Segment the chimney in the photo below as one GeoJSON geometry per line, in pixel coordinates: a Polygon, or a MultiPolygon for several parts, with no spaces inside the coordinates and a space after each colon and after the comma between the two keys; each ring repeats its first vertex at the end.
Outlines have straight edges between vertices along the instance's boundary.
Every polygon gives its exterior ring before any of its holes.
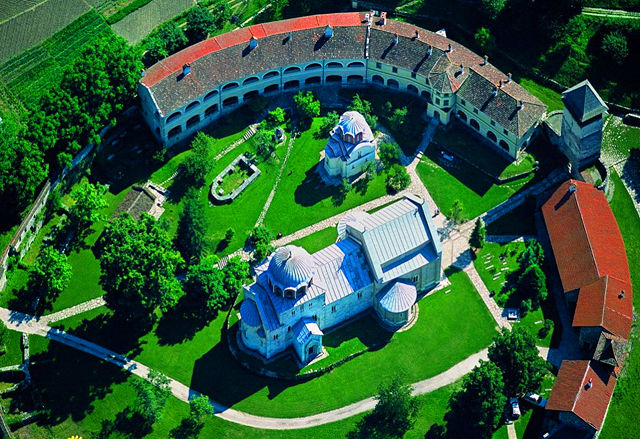
{"type": "Polygon", "coordinates": [[[494,91],[493,89],[492,96],[495,97],[496,97],[498,93],[498,87],[496,86],[494,86],[494,91]]]}
{"type": "Polygon", "coordinates": [[[141,77],[145,77],[146,73],[144,69],[142,69],[141,72],[141,77]]]}
{"type": "Polygon", "coordinates": [[[382,25],[386,25],[387,23],[387,15],[386,11],[381,13],[381,21],[382,25]]]}
{"type": "Polygon", "coordinates": [[[482,65],[487,65],[488,63],[488,55],[484,55],[484,57],[482,65]]]}
{"type": "Polygon", "coordinates": [[[327,38],[327,39],[332,37],[333,35],[333,30],[330,25],[327,25],[324,32],[324,37],[327,38]]]}
{"type": "Polygon", "coordinates": [[[182,76],[185,77],[191,73],[191,68],[189,63],[187,63],[183,65],[183,69],[182,76]]]}
{"type": "Polygon", "coordinates": [[[394,46],[398,44],[399,40],[398,34],[396,34],[398,33],[394,34],[393,43],[394,46]]]}
{"type": "Polygon", "coordinates": [[[293,39],[293,35],[291,32],[287,34],[287,41],[291,41],[293,39]]]}
{"type": "Polygon", "coordinates": [[[451,44],[448,44],[448,48],[447,48],[446,52],[452,52],[452,48],[451,44]]]}
{"type": "Polygon", "coordinates": [[[415,33],[414,39],[418,39],[419,37],[419,32],[416,28],[415,33]]]}
{"type": "Polygon", "coordinates": [[[427,53],[426,51],[427,56],[431,56],[432,52],[432,46],[428,46],[427,53]]]}
{"type": "Polygon", "coordinates": [[[498,88],[502,88],[503,84],[503,82],[501,79],[499,82],[498,88]]]}
{"type": "Polygon", "coordinates": [[[258,40],[254,37],[252,36],[249,42],[249,50],[252,50],[258,47],[258,40]]]}
{"type": "Polygon", "coordinates": [[[509,72],[507,75],[506,83],[507,83],[511,82],[512,76],[511,72],[510,74],[509,72]]]}
{"type": "Polygon", "coordinates": [[[623,290],[621,290],[618,297],[620,298],[618,299],[621,299],[625,297],[625,291],[623,290]]]}
{"type": "Polygon", "coordinates": [[[520,110],[522,110],[524,107],[525,106],[523,101],[521,100],[518,101],[518,105],[517,109],[520,110]]]}
{"type": "Polygon", "coordinates": [[[464,66],[461,64],[460,63],[458,74],[462,75],[463,73],[464,75],[464,66]]]}
{"type": "Polygon", "coordinates": [[[591,388],[592,386],[592,378],[590,378],[585,386],[585,387],[587,390],[591,388]]]}
{"type": "Polygon", "coordinates": [[[573,193],[577,191],[577,185],[574,183],[570,183],[569,188],[568,190],[569,194],[573,193]]]}

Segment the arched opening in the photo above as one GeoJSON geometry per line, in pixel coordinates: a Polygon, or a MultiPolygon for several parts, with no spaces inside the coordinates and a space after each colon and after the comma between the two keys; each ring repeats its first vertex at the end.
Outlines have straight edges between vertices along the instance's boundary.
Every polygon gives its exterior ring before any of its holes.
{"type": "Polygon", "coordinates": [[[487,134],[487,138],[494,142],[495,143],[497,143],[497,139],[496,135],[492,131],[488,131],[487,134]]]}
{"type": "Polygon", "coordinates": [[[265,94],[275,92],[279,90],[279,85],[277,84],[273,84],[266,87],[265,86],[264,92],[265,94]]]}
{"type": "Polygon", "coordinates": [[[440,120],[440,115],[438,111],[434,109],[433,116],[436,120],[440,120]]]}
{"type": "Polygon", "coordinates": [[[284,70],[283,75],[286,75],[300,72],[301,70],[300,68],[296,66],[292,66],[284,70]]]}
{"type": "Polygon", "coordinates": [[[243,86],[245,86],[249,84],[254,83],[259,81],[259,78],[254,76],[248,78],[243,81],[243,86]]]}
{"type": "Polygon", "coordinates": [[[305,71],[320,69],[322,68],[321,64],[317,63],[314,63],[310,64],[305,67],[305,71]]]}
{"type": "Polygon", "coordinates": [[[285,83],[283,88],[286,90],[296,88],[300,87],[299,86],[299,81],[297,80],[293,80],[285,83]]]}
{"type": "Polygon", "coordinates": [[[426,100],[430,100],[431,98],[431,94],[427,91],[425,90],[421,92],[421,97],[425,98],[426,100]]]}
{"type": "Polygon", "coordinates": [[[363,76],[359,75],[351,75],[347,77],[347,82],[352,83],[360,83],[364,82],[364,80],[363,76]]]}
{"type": "Polygon", "coordinates": [[[384,85],[384,79],[379,75],[374,75],[372,78],[372,83],[377,84],[384,85]]]}
{"type": "Polygon", "coordinates": [[[330,62],[325,66],[329,69],[334,69],[343,68],[343,65],[339,62],[330,62]]]}
{"type": "Polygon", "coordinates": [[[326,81],[324,82],[331,83],[338,83],[342,82],[342,77],[339,75],[330,75],[326,77],[326,81]]]}
{"type": "Polygon", "coordinates": [[[174,137],[181,133],[182,129],[182,127],[181,126],[177,126],[175,127],[169,131],[168,136],[170,138],[174,137]]]}
{"type": "Polygon", "coordinates": [[[257,90],[253,90],[253,91],[248,92],[243,95],[243,100],[246,101],[251,99],[259,95],[259,93],[257,90]]]}
{"type": "Polygon", "coordinates": [[[187,128],[190,128],[196,125],[200,122],[200,115],[196,115],[187,120],[187,128]]]}
{"type": "Polygon", "coordinates": [[[397,80],[393,79],[388,79],[387,81],[387,85],[388,87],[397,89],[399,88],[399,84],[397,80]]]}
{"type": "Polygon", "coordinates": [[[286,288],[285,291],[285,297],[288,298],[295,298],[295,291],[297,291],[293,288],[286,288]]]}
{"type": "Polygon", "coordinates": [[[263,79],[274,78],[272,77],[277,77],[279,76],[279,72],[277,71],[269,71],[271,72],[267,72],[263,77],[263,79]]]}
{"type": "Polygon", "coordinates": [[[196,101],[194,101],[187,106],[185,111],[188,112],[189,112],[193,109],[199,106],[200,104],[200,102],[196,101]]]}
{"type": "Polygon", "coordinates": [[[312,77],[308,78],[305,81],[305,85],[320,84],[321,82],[321,77],[317,76],[312,77]]]}
{"type": "Polygon", "coordinates": [[[499,144],[504,150],[509,151],[510,151],[510,149],[508,145],[505,141],[501,139],[499,142],[499,144]]]}
{"type": "Polygon", "coordinates": [[[474,119],[470,119],[470,126],[479,131],[480,127],[479,128],[479,123],[474,119]]]}
{"type": "Polygon", "coordinates": [[[205,112],[205,117],[211,116],[211,115],[215,114],[218,110],[218,104],[214,104],[206,109],[205,112]]]}
{"type": "Polygon", "coordinates": [[[365,67],[364,63],[357,61],[355,62],[353,62],[349,63],[347,67],[350,68],[363,68],[365,67]]]}
{"type": "Polygon", "coordinates": [[[274,285],[273,287],[273,291],[276,295],[281,296],[283,296],[283,294],[282,290],[278,285],[274,285]]]}
{"type": "Polygon", "coordinates": [[[230,97],[224,100],[223,103],[223,107],[225,108],[234,105],[238,104],[239,100],[238,97],[233,96],[235,97],[230,97]]]}
{"type": "Polygon", "coordinates": [[[409,91],[409,92],[417,95],[419,92],[418,88],[411,84],[410,83],[407,87],[407,91],[409,91]]]}
{"type": "Polygon", "coordinates": [[[308,286],[304,285],[297,289],[296,296],[301,296],[305,294],[308,286]]]}
{"type": "Polygon", "coordinates": [[[465,113],[461,111],[458,111],[457,114],[459,118],[460,119],[465,122],[467,122],[467,117],[465,113]]]}
{"type": "Polygon", "coordinates": [[[210,92],[204,97],[204,101],[207,101],[213,98],[218,96],[218,91],[216,90],[214,90],[210,92]]]}
{"type": "Polygon", "coordinates": [[[166,123],[170,123],[175,120],[179,118],[181,115],[181,111],[180,113],[179,111],[172,114],[167,118],[166,123]]]}
{"type": "Polygon", "coordinates": [[[222,87],[222,91],[231,90],[239,87],[238,83],[234,82],[231,82],[222,87]]]}

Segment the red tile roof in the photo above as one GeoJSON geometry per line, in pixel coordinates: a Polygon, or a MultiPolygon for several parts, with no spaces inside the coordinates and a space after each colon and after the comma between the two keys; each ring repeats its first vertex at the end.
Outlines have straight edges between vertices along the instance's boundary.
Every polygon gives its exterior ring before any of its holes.
{"type": "Polygon", "coordinates": [[[616,384],[616,377],[609,372],[609,368],[604,367],[596,362],[585,360],[578,361],[563,361],[559,371],[546,407],[547,410],[571,412],[599,431],[603,424],[610,401],[616,384]],[[591,379],[591,386],[587,385],[591,379]]]}
{"type": "Polygon", "coordinates": [[[631,287],[629,283],[606,276],[593,283],[583,287],[579,291],[573,323],[573,327],[601,327],[616,336],[628,340],[633,318],[633,309],[631,287]]]}
{"type": "Polygon", "coordinates": [[[615,218],[603,193],[588,183],[570,180],[561,185],[543,206],[542,211],[565,293],[591,284],[606,275],[631,284],[627,258],[623,241],[615,218]],[[577,191],[569,193],[570,185],[575,185],[577,191]]]}

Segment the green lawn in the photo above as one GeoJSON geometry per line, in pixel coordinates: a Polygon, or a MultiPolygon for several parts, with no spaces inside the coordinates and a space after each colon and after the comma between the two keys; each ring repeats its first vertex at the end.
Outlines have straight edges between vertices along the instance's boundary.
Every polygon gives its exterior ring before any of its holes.
{"type": "MultiPolygon", "coordinates": [[[[634,346],[625,363],[621,378],[618,381],[612,401],[600,438],[604,439],[630,437],[640,437],[640,425],[635,414],[640,404],[640,392],[638,392],[638,386],[640,382],[640,350],[637,345],[640,338],[640,329],[634,325],[631,336],[631,342],[634,346]]],[[[611,203],[611,207],[617,220],[626,248],[633,285],[640,285],[640,220],[632,201],[615,171],[611,170],[611,180],[615,185],[615,192],[611,203]]],[[[640,294],[634,294],[634,305],[636,309],[640,309],[640,294]]]]}
{"type": "Polygon", "coordinates": [[[640,149],[640,128],[627,125],[623,123],[621,118],[611,115],[606,122],[606,128],[603,132],[602,149],[602,155],[610,162],[615,162],[629,157],[632,150],[636,150],[640,149]]]}
{"type": "Polygon", "coordinates": [[[335,226],[331,226],[324,229],[320,230],[300,239],[290,242],[290,244],[302,247],[310,253],[314,253],[336,242],[337,238],[337,229],[335,226]]]}
{"type": "Polygon", "coordinates": [[[264,221],[265,225],[275,233],[290,234],[300,229],[386,194],[385,174],[376,175],[364,192],[356,187],[349,193],[344,201],[338,206],[334,205],[332,197],[337,191],[336,187],[326,185],[314,170],[320,158],[320,154],[326,143],[326,138],[315,138],[315,133],[322,119],[316,118],[310,129],[302,133],[295,143],[273,200],[264,221]]]}
{"type": "Polygon", "coordinates": [[[5,342],[5,352],[0,355],[0,367],[14,365],[22,363],[21,334],[21,333],[16,331],[8,330],[7,331],[5,342]]]}
{"type": "Polygon", "coordinates": [[[460,200],[463,205],[463,214],[466,219],[471,219],[487,211],[505,201],[517,192],[532,179],[533,175],[508,183],[500,185],[494,185],[492,181],[483,174],[459,161],[454,167],[447,165],[446,169],[433,160],[439,160],[434,148],[428,148],[426,153],[416,170],[419,176],[442,213],[449,216],[454,200],[460,200]]]}
{"type": "Polygon", "coordinates": [[[524,77],[520,77],[517,82],[524,88],[539,99],[548,106],[547,113],[557,110],[563,110],[564,107],[561,94],[551,89],[546,87],[531,79],[524,77]]]}

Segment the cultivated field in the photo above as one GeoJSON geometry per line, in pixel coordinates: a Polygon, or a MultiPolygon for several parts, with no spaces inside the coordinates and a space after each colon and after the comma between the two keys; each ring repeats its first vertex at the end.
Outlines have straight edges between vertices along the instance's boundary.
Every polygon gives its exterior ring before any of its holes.
{"type": "Polygon", "coordinates": [[[38,4],[40,2],[37,0],[4,0],[2,3],[2,7],[0,10],[0,23],[11,18],[18,14],[19,14],[38,4]]]}
{"type": "Polygon", "coordinates": [[[0,25],[0,62],[4,61],[43,41],[66,26],[82,14],[90,10],[90,6],[84,0],[47,0],[28,10],[31,1],[21,0],[10,0],[8,9],[14,13],[8,16],[3,3],[0,20],[5,19],[0,25]],[[18,8],[22,4],[22,11],[18,8]]]}
{"type": "Polygon", "coordinates": [[[71,61],[89,44],[104,36],[113,35],[112,31],[101,16],[92,9],[71,24],[42,43],[0,64],[0,81],[18,98],[25,103],[37,101],[41,94],[59,79],[61,70],[71,61]]]}
{"type": "Polygon", "coordinates": [[[130,44],[136,44],[140,41],[158,25],[172,18],[195,4],[195,0],[155,0],[150,3],[131,13],[121,20],[111,26],[114,32],[127,40],[130,44]]]}

